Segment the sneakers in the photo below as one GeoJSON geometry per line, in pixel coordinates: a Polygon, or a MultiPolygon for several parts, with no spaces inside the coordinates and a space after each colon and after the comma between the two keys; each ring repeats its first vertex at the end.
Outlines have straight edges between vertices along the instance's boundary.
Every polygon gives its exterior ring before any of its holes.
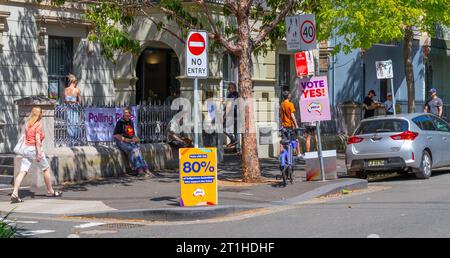
{"type": "Polygon", "coordinates": [[[301,162],[305,162],[305,158],[304,154],[300,154],[302,155],[297,156],[297,161],[301,162]]]}

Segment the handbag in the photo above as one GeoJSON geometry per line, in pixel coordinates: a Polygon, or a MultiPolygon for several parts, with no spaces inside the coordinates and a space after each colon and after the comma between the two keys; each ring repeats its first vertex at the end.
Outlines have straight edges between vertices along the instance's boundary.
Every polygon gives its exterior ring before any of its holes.
{"type": "Polygon", "coordinates": [[[25,139],[25,135],[22,135],[19,139],[17,144],[16,145],[13,150],[17,155],[23,155],[23,147],[25,139]]]}

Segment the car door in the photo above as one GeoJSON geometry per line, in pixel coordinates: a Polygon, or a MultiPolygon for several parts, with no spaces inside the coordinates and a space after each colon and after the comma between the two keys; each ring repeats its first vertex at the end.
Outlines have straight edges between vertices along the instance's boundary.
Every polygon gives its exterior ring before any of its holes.
{"type": "Polygon", "coordinates": [[[442,146],[441,151],[441,156],[442,166],[449,166],[450,164],[450,146],[448,145],[450,142],[450,125],[445,121],[437,117],[433,116],[432,118],[436,129],[438,131],[440,142],[442,146]]]}
{"type": "Polygon", "coordinates": [[[431,150],[432,161],[433,167],[437,167],[442,166],[442,156],[443,158],[442,151],[444,146],[441,142],[441,134],[437,130],[434,124],[433,117],[430,115],[421,115],[411,120],[422,129],[425,139],[425,146],[431,150]]]}

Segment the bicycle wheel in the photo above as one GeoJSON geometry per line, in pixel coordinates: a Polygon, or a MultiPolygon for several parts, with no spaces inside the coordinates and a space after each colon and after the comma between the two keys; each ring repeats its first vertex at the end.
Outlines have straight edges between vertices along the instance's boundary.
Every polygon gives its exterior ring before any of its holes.
{"type": "Polygon", "coordinates": [[[286,186],[287,185],[288,175],[287,175],[289,172],[289,166],[285,166],[282,171],[283,186],[286,186]]]}

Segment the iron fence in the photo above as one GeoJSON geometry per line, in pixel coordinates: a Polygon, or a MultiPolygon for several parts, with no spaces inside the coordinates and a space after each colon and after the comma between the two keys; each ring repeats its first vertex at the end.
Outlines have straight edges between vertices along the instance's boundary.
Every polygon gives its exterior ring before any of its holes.
{"type": "MultiPolygon", "coordinates": [[[[55,121],[54,127],[55,145],[57,147],[89,146],[94,145],[109,145],[113,144],[113,140],[92,142],[88,140],[87,134],[86,111],[87,108],[125,108],[120,106],[83,106],[75,104],[60,104],[55,107],[55,113],[54,117],[55,121]]],[[[164,142],[166,139],[165,134],[168,125],[170,121],[178,111],[170,109],[170,104],[155,102],[136,106],[136,111],[137,121],[136,125],[137,131],[137,136],[141,139],[141,143],[151,143],[164,142]]]]}

